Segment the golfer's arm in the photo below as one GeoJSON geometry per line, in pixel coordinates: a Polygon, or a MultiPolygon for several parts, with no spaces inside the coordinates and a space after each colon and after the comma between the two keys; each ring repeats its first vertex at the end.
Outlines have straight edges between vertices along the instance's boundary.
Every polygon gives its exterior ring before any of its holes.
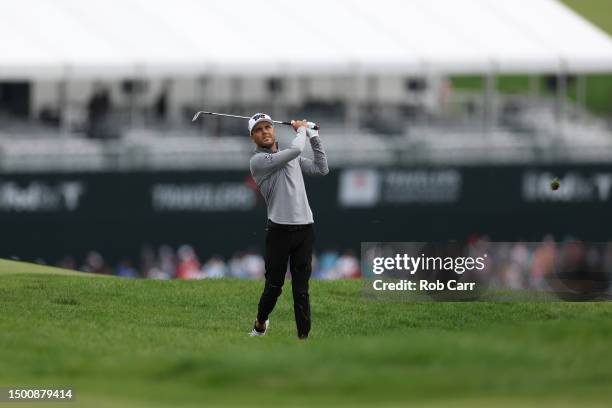
{"type": "Polygon", "coordinates": [[[278,169],[299,156],[305,147],[306,135],[306,128],[303,127],[299,128],[293,141],[290,147],[275,153],[262,155],[262,153],[252,160],[251,165],[252,171],[256,174],[262,174],[269,173],[278,169]]]}
{"type": "Polygon", "coordinates": [[[313,150],[314,160],[308,158],[300,157],[300,165],[303,173],[310,175],[325,175],[329,173],[329,170],[326,155],[320,140],[319,136],[314,136],[310,138],[310,142],[312,150],[313,150]]]}

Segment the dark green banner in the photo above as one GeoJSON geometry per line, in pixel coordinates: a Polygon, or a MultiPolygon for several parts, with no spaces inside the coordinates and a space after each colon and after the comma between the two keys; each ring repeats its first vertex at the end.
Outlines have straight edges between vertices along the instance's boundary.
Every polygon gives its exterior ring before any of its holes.
{"type": "MultiPolygon", "coordinates": [[[[608,226],[612,225],[612,165],[587,165],[559,167],[521,167],[517,166],[424,168],[352,168],[332,171],[328,176],[307,178],[308,197],[315,217],[316,244],[319,248],[358,249],[361,242],[446,240],[485,235],[495,240],[538,240],[550,233],[558,240],[567,237],[605,241],[612,237],[608,226]],[[553,179],[560,180],[560,188],[552,191],[550,184],[553,179]]],[[[265,205],[247,171],[208,171],[200,172],[73,174],[20,174],[0,176],[0,220],[2,230],[0,257],[41,258],[51,262],[67,254],[79,256],[92,249],[98,250],[111,259],[137,255],[143,244],[192,244],[201,254],[226,256],[249,248],[260,250],[263,244],[266,215],[265,205]]]]}

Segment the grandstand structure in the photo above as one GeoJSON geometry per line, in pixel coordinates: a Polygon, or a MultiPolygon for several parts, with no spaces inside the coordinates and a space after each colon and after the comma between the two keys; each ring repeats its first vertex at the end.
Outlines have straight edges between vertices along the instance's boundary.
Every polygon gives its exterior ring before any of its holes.
{"type": "MultiPolygon", "coordinates": [[[[317,17],[302,28],[295,18],[304,14],[300,5],[276,0],[258,5],[273,23],[251,28],[254,3],[243,0],[206,1],[186,0],[109,0],[95,5],[74,0],[25,0],[0,4],[0,10],[8,22],[0,28],[3,53],[0,62],[0,172],[174,170],[205,169],[246,169],[253,146],[246,134],[246,123],[210,119],[194,124],[189,121],[195,110],[205,109],[246,115],[263,110],[280,119],[306,117],[321,123],[332,167],[355,166],[604,162],[612,161],[612,129],[606,119],[595,117],[585,109],[585,75],[612,72],[612,38],[555,0],[401,0],[333,2],[312,0],[307,15],[317,17]],[[496,91],[496,76],[523,75],[530,78],[531,91],[524,95],[503,95],[496,91]],[[470,94],[452,89],[450,76],[481,76],[484,91],[470,94]],[[92,131],[92,99],[102,87],[106,93],[108,106],[96,131],[92,131]],[[538,84],[542,77],[554,78],[554,93],[541,93],[538,84]],[[568,87],[576,86],[576,102],[568,100],[568,87]]],[[[289,141],[290,131],[279,130],[281,146],[289,141]]]]}

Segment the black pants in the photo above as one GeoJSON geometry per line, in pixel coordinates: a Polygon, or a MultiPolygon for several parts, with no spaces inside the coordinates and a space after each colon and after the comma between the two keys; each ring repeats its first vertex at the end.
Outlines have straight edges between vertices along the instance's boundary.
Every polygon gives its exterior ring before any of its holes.
{"type": "Polygon", "coordinates": [[[259,302],[257,319],[261,322],[265,322],[275,306],[278,298],[282,291],[288,262],[290,267],[295,317],[297,328],[298,337],[304,338],[308,336],[311,326],[311,320],[309,296],[309,279],[311,275],[312,251],[314,239],[314,232],[312,224],[302,225],[281,225],[268,221],[266,240],[265,263],[265,286],[259,302]]]}

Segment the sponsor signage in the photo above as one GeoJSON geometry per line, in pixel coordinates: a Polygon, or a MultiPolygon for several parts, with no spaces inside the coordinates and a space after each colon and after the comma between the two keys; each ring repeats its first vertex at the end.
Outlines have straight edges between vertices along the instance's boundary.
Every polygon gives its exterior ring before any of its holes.
{"type": "Polygon", "coordinates": [[[422,170],[396,169],[377,170],[373,169],[351,169],[342,171],[339,177],[339,204],[344,207],[373,207],[379,205],[396,205],[444,203],[449,204],[457,202],[460,198],[462,181],[462,175],[459,170],[451,169],[426,169],[422,170]]]}
{"type": "Polygon", "coordinates": [[[52,182],[34,179],[32,181],[21,183],[0,180],[0,211],[7,212],[41,212],[78,211],[81,200],[86,191],[84,182],[74,181],[52,182]]]}
{"type": "Polygon", "coordinates": [[[255,206],[257,199],[256,192],[243,183],[157,183],[152,186],[151,193],[152,207],[154,211],[230,211],[234,210],[241,211],[246,211],[251,209],[255,206]]]}
{"type": "Polygon", "coordinates": [[[560,188],[557,190],[552,190],[550,186],[551,181],[558,176],[549,171],[528,171],[523,173],[522,184],[522,194],[524,201],[529,203],[536,202],[608,202],[612,201],[612,172],[584,171],[566,171],[558,178],[560,182],[560,188]]]}

